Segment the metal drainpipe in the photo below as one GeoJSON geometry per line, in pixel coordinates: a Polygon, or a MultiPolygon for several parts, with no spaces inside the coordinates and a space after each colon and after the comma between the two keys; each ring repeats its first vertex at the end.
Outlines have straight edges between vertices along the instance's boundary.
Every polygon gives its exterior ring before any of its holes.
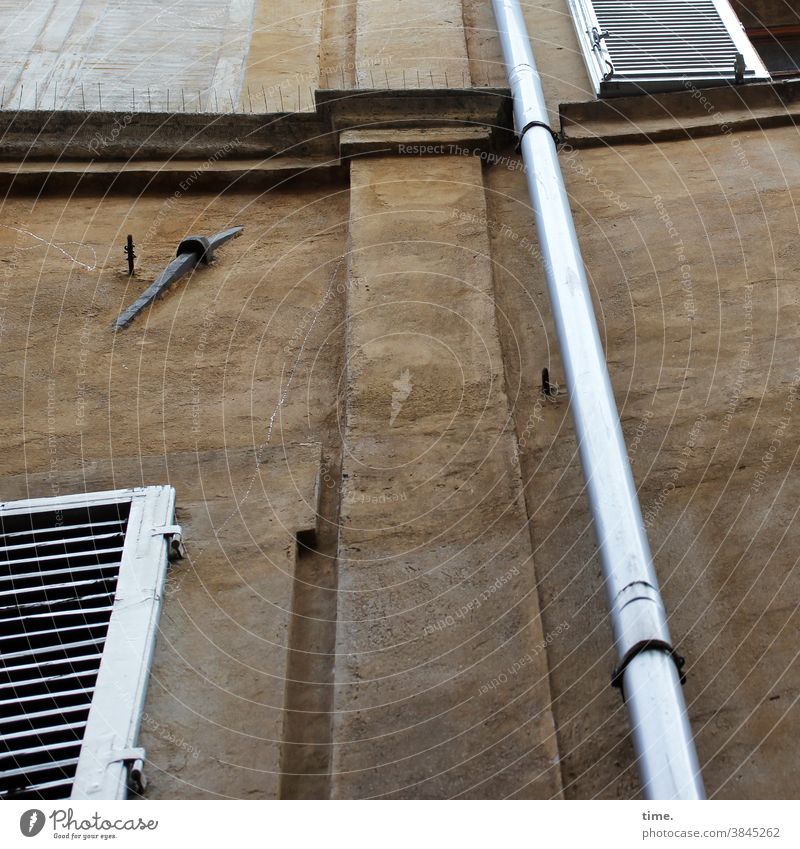
{"type": "Polygon", "coordinates": [[[513,99],[514,112],[559,343],[609,601],[614,637],[619,659],[617,681],[621,684],[633,731],[633,740],[645,796],[649,799],[704,799],[703,785],[681,687],[681,675],[671,640],[629,463],[574,226],[538,74],[518,0],[492,0],[513,99]]]}

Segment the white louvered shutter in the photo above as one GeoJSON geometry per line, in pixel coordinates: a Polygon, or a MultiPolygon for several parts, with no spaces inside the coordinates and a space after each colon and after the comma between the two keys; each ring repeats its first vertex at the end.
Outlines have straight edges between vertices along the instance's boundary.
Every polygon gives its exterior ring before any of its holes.
{"type": "Polygon", "coordinates": [[[170,548],[179,538],[173,523],[175,491],[161,486],[72,496],[0,503],[0,799],[125,798],[129,769],[138,758],[135,752],[170,548]]]}
{"type": "Polygon", "coordinates": [[[731,6],[728,0],[569,0],[577,34],[595,90],[601,96],[634,93],[638,91],[665,91],[682,87],[689,81],[698,86],[769,79],[769,75],[731,6]]]}

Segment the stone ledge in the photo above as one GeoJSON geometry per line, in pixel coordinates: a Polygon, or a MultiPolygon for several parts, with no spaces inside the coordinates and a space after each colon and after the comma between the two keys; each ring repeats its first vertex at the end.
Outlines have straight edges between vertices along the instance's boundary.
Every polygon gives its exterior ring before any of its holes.
{"type": "Polygon", "coordinates": [[[793,124],[800,115],[800,79],[783,82],[688,90],[658,94],[645,94],[562,104],[559,108],[563,140],[574,147],[585,147],[623,143],[644,143],[721,134],[733,130],[793,124]]]}
{"type": "Polygon", "coordinates": [[[343,130],[339,136],[339,155],[342,160],[369,155],[407,155],[411,154],[426,155],[442,155],[487,150],[491,145],[491,134],[488,128],[453,126],[444,128],[361,130],[343,130]]]}
{"type": "Polygon", "coordinates": [[[44,111],[0,111],[0,135],[3,139],[0,161],[78,160],[98,162],[123,162],[133,160],[208,160],[216,166],[222,160],[233,161],[239,159],[338,157],[340,132],[352,129],[399,129],[413,127],[478,127],[492,134],[506,132],[510,125],[510,103],[508,91],[501,89],[433,90],[376,90],[316,91],[316,111],[273,114],[44,111]]]}
{"type": "Polygon", "coordinates": [[[340,182],[346,178],[346,172],[337,158],[317,157],[291,158],[217,160],[210,166],[207,160],[174,160],[166,162],[155,160],[133,160],[125,162],[93,161],[67,161],[39,160],[22,162],[0,161],[0,190],[16,195],[39,194],[46,187],[48,191],[71,192],[76,190],[122,194],[128,193],[138,196],[153,192],[160,193],[189,192],[194,188],[202,190],[261,190],[287,184],[312,183],[316,185],[340,182]]]}

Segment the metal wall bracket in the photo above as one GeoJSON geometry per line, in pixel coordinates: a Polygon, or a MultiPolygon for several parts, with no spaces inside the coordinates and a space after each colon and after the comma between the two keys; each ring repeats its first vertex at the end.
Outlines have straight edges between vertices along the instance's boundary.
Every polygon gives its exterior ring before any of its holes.
{"type": "Polygon", "coordinates": [[[213,258],[215,250],[242,232],[243,227],[237,226],[221,232],[211,237],[197,236],[189,236],[181,241],[177,250],[176,257],[130,307],[123,311],[115,322],[114,329],[119,330],[130,324],[136,316],[157,298],[176,281],[187,274],[200,264],[208,265],[213,258]]]}
{"type": "Polygon", "coordinates": [[[520,153],[522,140],[527,131],[538,126],[544,128],[549,132],[557,147],[561,142],[561,138],[559,133],[551,128],[550,124],[540,121],[531,121],[524,125],[517,135],[517,143],[515,148],[515,152],[520,153]]]}
{"type": "Polygon", "coordinates": [[[741,52],[737,52],[735,57],[734,68],[735,83],[740,84],[744,82],[744,77],[747,69],[744,56],[741,52]]]}

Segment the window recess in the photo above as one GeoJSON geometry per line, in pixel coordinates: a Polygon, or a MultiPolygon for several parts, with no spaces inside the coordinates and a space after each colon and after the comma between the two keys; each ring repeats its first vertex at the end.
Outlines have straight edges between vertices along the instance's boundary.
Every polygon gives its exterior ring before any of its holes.
{"type": "Polygon", "coordinates": [[[136,747],[169,557],[180,550],[180,529],[174,525],[175,490],[171,487],[157,486],[108,492],[0,503],[0,799],[125,799],[129,782],[141,791],[144,752],[136,747]]]}
{"type": "Polygon", "coordinates": [[[800,74],[800,25],[783,25],[770,27],[754,28],[748,28],[746,32],[768,70],[773,79],[797,78],[800,74]]]}
{"type": "Polygon", "coordinates": [[[759,55],[750,42],[728,0],[568,0],[581,49],[596,93],[601,96],[674,90],[691,84],[699,87],[770,79],[769,75],[759,55]]]}

